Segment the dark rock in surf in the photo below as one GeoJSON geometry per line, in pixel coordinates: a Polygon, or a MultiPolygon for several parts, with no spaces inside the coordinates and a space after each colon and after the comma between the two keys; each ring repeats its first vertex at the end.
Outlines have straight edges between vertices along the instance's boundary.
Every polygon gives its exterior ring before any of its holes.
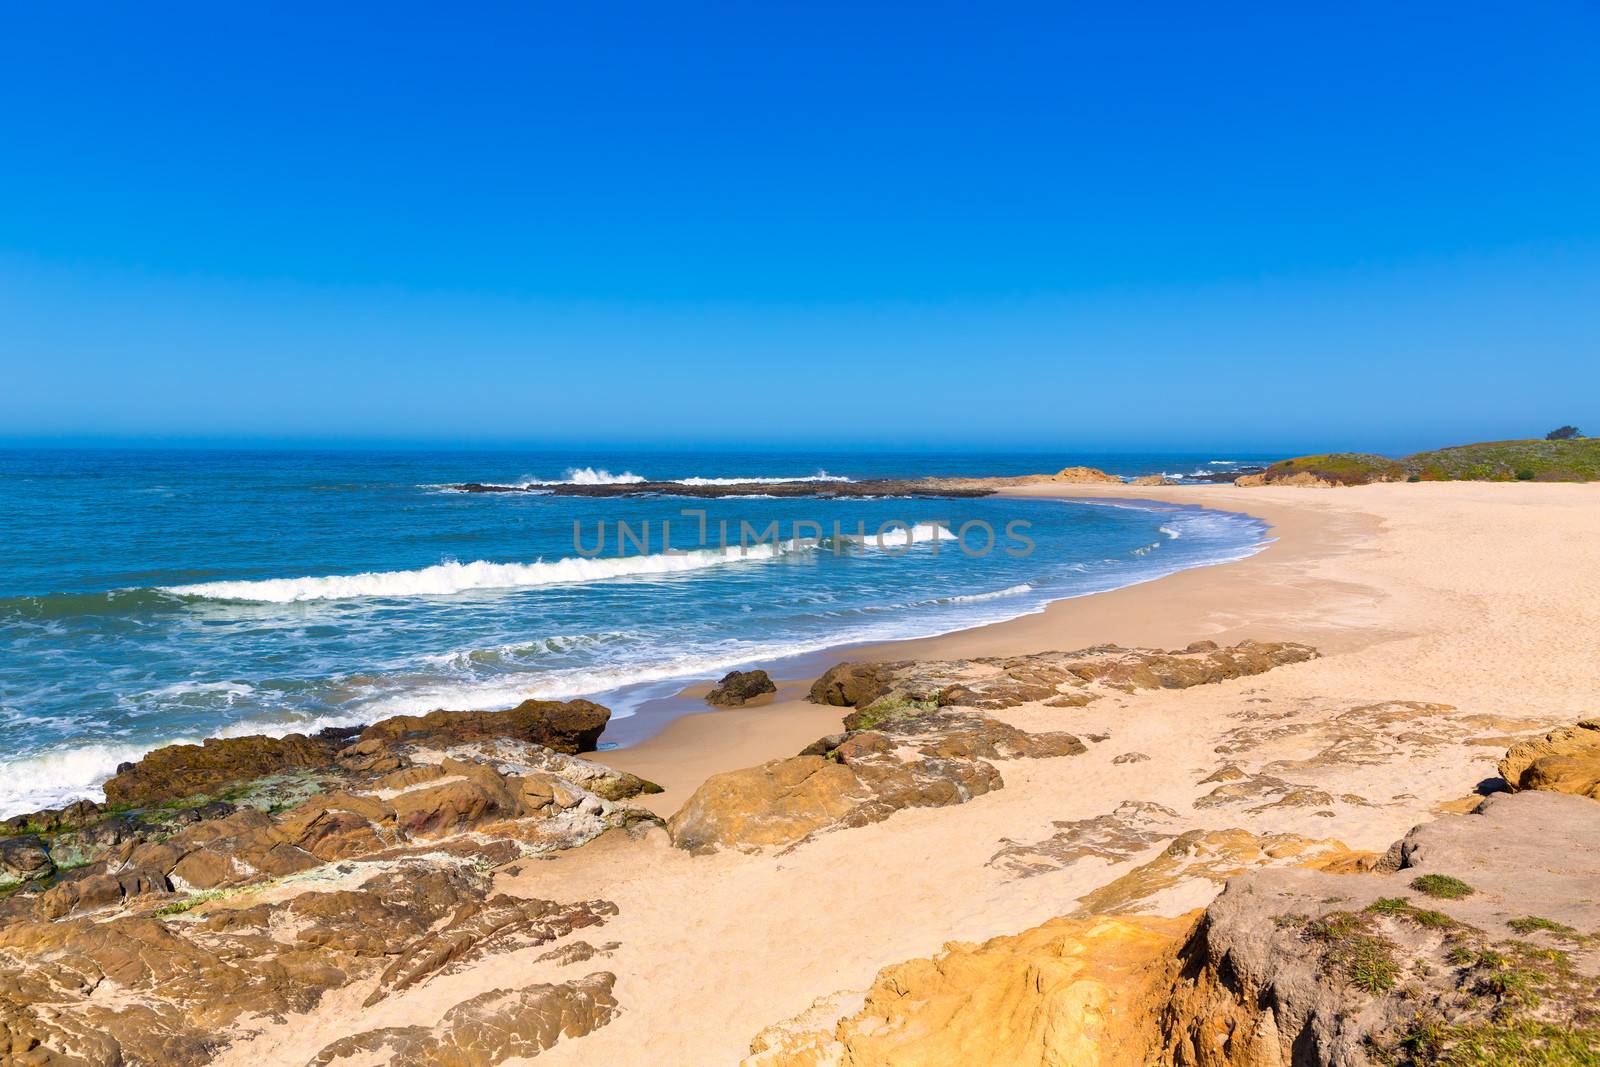
{"type": "Polygon", "coordinates": [[[763,695],[775,693],[778,689],[764,670],[734,671],[723,677],[719,684],[706,695],[705,700],[711,705],[737,707],[763,695]]]}

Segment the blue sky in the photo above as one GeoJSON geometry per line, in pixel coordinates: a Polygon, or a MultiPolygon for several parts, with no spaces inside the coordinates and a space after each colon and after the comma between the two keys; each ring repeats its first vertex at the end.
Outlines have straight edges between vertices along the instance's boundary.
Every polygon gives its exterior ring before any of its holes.
{"type": "Polygon", "coordinates": [[[1600,422],[1600,9],[1591,3],[1457,4],[1338,5],[803,4],[653,5],[31,5],[8,12],[0,63],[0,439],[40,441],[885,444],[980,448],[1411,449],[1600,422]]]}

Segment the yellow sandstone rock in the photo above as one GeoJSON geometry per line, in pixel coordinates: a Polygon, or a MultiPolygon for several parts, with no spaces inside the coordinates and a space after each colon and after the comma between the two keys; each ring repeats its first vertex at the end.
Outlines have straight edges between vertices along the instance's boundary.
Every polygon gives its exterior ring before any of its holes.
{"type": "Polygon", "coordinates": [[[1112,917],[1052,920],[1028,931],[978,944],[951,942],[939,956],[895,965],[880,972],[861,1009],[830,1027],[815,1017],[830,1006],[826,1001],[798,1019],[769,1028],[756,1037],[743,1067],[987,1067],[1138,1067],[1157,1042],[1157,1015],[1176,966],[1176,950],[1193,927],[1196,914],[1178,918],[1112,917]]]}

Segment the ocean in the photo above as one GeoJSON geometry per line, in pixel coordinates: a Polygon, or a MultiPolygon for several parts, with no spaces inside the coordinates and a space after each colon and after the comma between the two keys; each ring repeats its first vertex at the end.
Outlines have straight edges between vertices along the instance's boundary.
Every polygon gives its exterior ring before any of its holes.
{"type": "Polygon", "coordinates": [[[1185,476],[1271,460],[1261,456],[674,452],[39,450],[0,450],[0,818],[89,796],[120,764],[162,744],[238,734],[304,732],[433,708],[505,708],[530,697],[589,697],[614,708],[608,743],[632,740],[626,720],[643,701],[742,666],[769,666],[839,646],[939,634],[1037,611],[1050,601],[1113,588],[1258,551],[1265,527],[1241,514],[1156,504],[980,499],[575,498],[532,493],[468,495],[444,487],[466,481],[532,485],[568,481],[917,477],[933,474],[1023,474],[1086,463],[1125,476],[1154,473],[1185,476]],[[741,551],[740,527],[779,536],[741,551]],[[618,523],[634,534],[619,555],[618,523]]]}

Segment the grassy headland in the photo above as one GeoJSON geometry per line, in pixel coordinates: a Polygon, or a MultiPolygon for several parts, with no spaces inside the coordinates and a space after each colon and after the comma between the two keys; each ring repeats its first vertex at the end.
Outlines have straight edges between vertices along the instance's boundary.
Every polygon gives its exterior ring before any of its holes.
{"type": "Polygon", "coordinates": [[[1395,458],[1363,453],[1337,453],[1296,457],[1274,463],[1261,473],[1240,479],[1240,485],[1274,484],[1292,481],[1301,484],[1361,485],[1374,482],[1463,480],[1484,481],[1600,481],[1600,439],[1500,441],[1456,446],[1395,458]]]}

